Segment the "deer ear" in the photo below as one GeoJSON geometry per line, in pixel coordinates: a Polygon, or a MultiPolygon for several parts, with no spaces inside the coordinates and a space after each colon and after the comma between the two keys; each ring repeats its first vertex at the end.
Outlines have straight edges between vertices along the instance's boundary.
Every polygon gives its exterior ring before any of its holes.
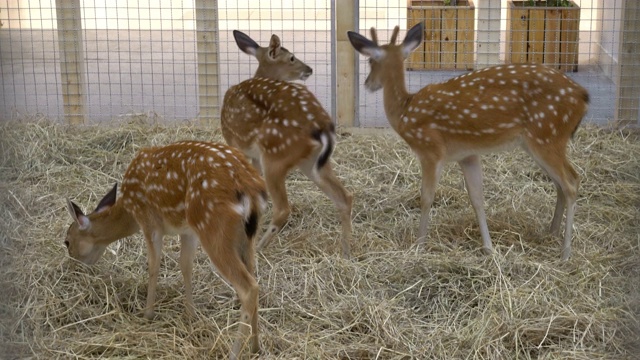
{"type": "Polygon", "coordinates": [[[117,190],[117,182],[112,189],[105,195],[98,205],[94,211],[94,212],[98,213],[106,210],[113,206],[116,200],[117,190]]]}
{"type": "Polygon", "coordinates": [[[268,54],[271,59],[275,59],[275,58],[278,54],[280,51],[281,47],[281,43],[279,38],[277,35],[273,34],[270,40],[268,54]]]}
{"type": "Polygon", "coordinates": [[[90,225],[90,220],[84,214],[78,205],[67,199],[67,208],[71,216],[75,222],[77,222],[81,230],[86,230],[90,225]]]}
{"type": "Polygon", "coordinates": [[[423,42],[424,34],[424,24],[422,21],[415,25],[408,31],[402,44],[402,50],[404,58],[405,58],[423,42]]]}
{"type": "Polygon", "coordinates": [[[260,46],[256,42],[243,32],[234,29],[233,33],[236,43],[240,50],[249,55],[256,56],[257,50],[260,46]]]}
{"type": "Polygon", "coordinates": [[[352,31],[348,31],[347,33],[349,40],[356,51],[360,53],[365,56],[373,58],[374,60],[378,60],[384,56],[384,51],[377,45],[372,41],[361,35],[357,33],[352,31]]]}

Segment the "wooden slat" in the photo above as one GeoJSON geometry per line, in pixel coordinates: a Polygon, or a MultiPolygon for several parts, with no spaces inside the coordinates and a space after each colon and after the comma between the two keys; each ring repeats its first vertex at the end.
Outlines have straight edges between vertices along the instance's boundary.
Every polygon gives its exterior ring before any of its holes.
{"type": "Polygon", "coordinates": [[[441,27],[441,9],[425,9],[425,68],[432,69],[440,68],[439,64],[441,63],[440,55],[441,53],[440,45],[441,27]]]}
{"type": "Polygon", "coordinates": [[[560,49],[561,27],[561,15],[559,10],[555,9],[548,9],[546,12],[545,31],[544,42],[545,40],[544,51],[544,63],[557,69],[559,69],[560,59],[560,49]]]}
{"type": "MultiPolygon", "coordinates": [[[[423,42],[410,54],[407,60],[407,69],[425,69],[425,42],[423,42]]],[[[408,8],[407,25],[407,29],[411,28],[416,24],[425,19],[425,12],[423,9],[415,8],[408,8]]],[[[426,37],[426,31],[425,34],[426,37]]]]}
{"type": "Polygon", "coordinates": [[[442,10],[441,45],[441,61],[440,68],[455,68],[457,24],[456,18],[457,12],[455,8],[451,7],[446,7],[442,10]]]}
{"type": "Polygon", "coordinates": [[[561,24],[562,29],[561,42],[561,46],[560,69],[564,71],[577,71],[578,57],[577,51],[578,49],[579,22],[580,16],[580,9],[576,7],[572,8],[565,8],[561,10],[562,21],[561,24]]]}
{"type": "Polygon", "coordinates": [[[458,22],[457,26],[456,67],[458,69],[463,69],[472,70],[474,66],[474,18],[475,8],[460,8],[458,11],[458,22]]]}
{"type": "Polygon", "coordinates": [[[514,8],[511,12],[510,26],[509,32],[511,33],[510,46],[511,50],[510,57],[510,63],[523,63],[527,62],[528,25],[529,11],[525,9],[514,8]]]}
{"type": "Polygon", "coordinates": [[[543,63],[544,56],[545,20],[545,14],[546,10],[542,9],[531,9],[529,12],[529,26],[527,56],[527,62],[534,63],[543,63]]]}

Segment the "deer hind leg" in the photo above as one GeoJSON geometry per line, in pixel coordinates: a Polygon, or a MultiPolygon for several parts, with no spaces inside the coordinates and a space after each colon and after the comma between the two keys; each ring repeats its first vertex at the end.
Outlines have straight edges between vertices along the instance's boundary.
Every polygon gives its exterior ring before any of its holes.
{"type": "Polygon", "coordinates": [[[352,225],[351,217],[352,209],[353,195],[346,190],[333,171],[330,162],[325,163],[320,169],[316,168],[316,160],[314,157],[313,160],[303,162],[299,166],[303,173],[311,180],[332,200],[340,215],[340,219],[342,227],[342,255],[345,259],[350,257],[350,249],[352,225]]]}
{"type": "Polygon", "coordinates": [[[430,210],[435,197],[435,189],[441,175],[443,165],[442,161],[419,156],[422,171],[421,196],[421,213],[417,244],[420,246],[425,244],[428,235],[428,231],[430,220],[430,210]]]}
{"type": "Polygon", "coordinates": [[[536,146],[529,144],[528,150],[532,155],[535,160],[541,167],[552,179],[556,185],[557,192],[557,201],[552,222],[550,228],[552,232],[557,228],[559,229],[563,213],[566,207],[565,229],[563,245],[561,254],[562,260],[567,260],[571,253],[571,249],[573,222],[579,184],[579,176],[567,159],[565,154],[566,150],[566,144],[557,143],[556,146],[536,146]]]}
{"type": "Polygon", "coordinates": [[[460,161],[459,162],[466,183],[467,191],[478,221],[483,242],[483,251],[488,255],[492,253],[492,243],[488,229],[483,202],[483,175],[480,157],[476,155],[472,155],[460,161]]]}
{"type": "Polygon", "coordinates": [[[553,181],[556,188],[557,193],[556,200],[556,206],[554,212],[553,218],[550,227],[549,232],[556,237],[560,237],[560,227],[565,210],[566,206],[566,199],[561,185],[554,179],[553,181]]]}
{"type": "Polygon", "coordinates": [[[263,169],[266,186],[273,205],[272,220],[269,226],[256,246],[256,250],[259,251],[266,247],[273,239],[283,227],[286,223],[290,214],[290,208],[287,196],[285,183],[287,175],[292,166],[282,166],[275,161],[270,160],[263,157],[263,169]]]}
{"type": "Polygon", "coordinates": [[[190,316],[195,316],[195,307],[193,302],[192,289],[192,275],[193,263],[198,240],[197,237],[191,234],[184,234],[180,236],[181,246],[179,261],[182,275],[183,275],[185,290],[185,305],[186,313],[190,316]]]}
{"type": "Polygon", "coordinates": [[[241,217],[230,209],[221,207],[212,214],[211,226],[201,232],[200,237],[203,248],[222,277],[228,281],[234,288],[241,304],[238,337],[235,341],[231,352],[230,359],[237,359],[245,344],[245,340],[249,334],[251,353],[257,353],[259,349],[258,328],[258,298],[259,286],[250,270],[256,266],[252,263],[255,257],[249,253],[253,251],[247,238],[241,217]]]}
{"type": "Polygon", "coordinates": [[[144,234],[148,252],[147,256],[148,258],[148,263],[149,281],[148,285],[146,306],[144,312],[144,318],[151,319],[154,317],[154,309],[157,285],[160,266],[161,254],[162,248],[163,234],[157,231],[145,229],[144,234]]]}

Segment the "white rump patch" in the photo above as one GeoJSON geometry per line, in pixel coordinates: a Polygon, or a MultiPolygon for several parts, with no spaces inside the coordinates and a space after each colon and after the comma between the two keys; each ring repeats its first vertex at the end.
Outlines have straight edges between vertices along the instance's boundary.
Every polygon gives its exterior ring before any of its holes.
{"type": "Polygon", "coordinates": [[[247,221],[250,215],[251,211],[251,200],[249,196],[243,195],[242,196],[239,203],[232,205],[232,209],[244,219],[244,221],[247,221]]]}

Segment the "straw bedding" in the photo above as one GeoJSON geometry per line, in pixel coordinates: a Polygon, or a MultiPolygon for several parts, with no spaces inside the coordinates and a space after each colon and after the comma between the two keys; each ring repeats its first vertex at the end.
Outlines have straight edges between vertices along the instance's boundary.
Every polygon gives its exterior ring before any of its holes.
{"type": "MultiPolygon", "coordinates": [[[[289,224],[257,259],[260,299],[261,359],[550,359],[633,358],[638,353],[640,216],[640,144],[637,133],[582,126],[570,146],[570,156],[582,179],[576,217],[572,259],[560,262],[560,241],[546,234],[555,202],[555,187],[526,154],[517,151],[484,157],[485,204],[496,255],[483,256],[478,227],[456,164],[447,166],[437,190],[428,245],[423,249],[414,248],[419,216],[419,166],[407,146],[392,133],[340,134],[334,158],[335,171],[354,195],[352,260],[341,259],[339,247],[340,227],[332,203],[308,180],[297,171],[288,176],[288,190],[293,209],[289,224]]],[[[146,249],[140,234],[113,244],[93,268],[70,260],[62,243],[70,219],[63,200],[68,197],[90,212],[114,182],[119,182],[129,162],[140,147],[165,144],[182,139],[222,140],[218,131],[194,125],[162,126],[138,122],[106,126],[68,127],[40,119],[0,125],[0,228],[0,299],[0,358],[142,358],[165,359],[225,358],[236,333],[239,305],[234,291],[213,271],[208,258],[199,250],[194,270],[195,319],[183,314],[183,285],[178,263],[179,244],[176,238],[166,238],[156,306],[157,318],[150,322],[141,317],[147,288],[146,249]]]]}

